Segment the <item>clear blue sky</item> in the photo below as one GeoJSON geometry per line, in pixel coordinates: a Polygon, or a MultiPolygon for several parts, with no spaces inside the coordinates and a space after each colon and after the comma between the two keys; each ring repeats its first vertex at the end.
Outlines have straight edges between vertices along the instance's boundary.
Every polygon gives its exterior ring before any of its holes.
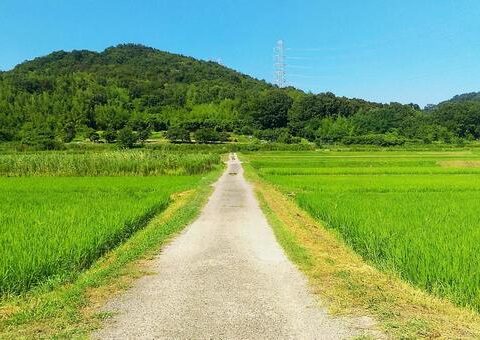
{"type": "Polygon", "coordinates": [[[259,78],[273,81],[273,48],[277,39],[284,39],[287,46],[287,79],[289,84],[313,92],[331,91],[341,95],[385,102],[394,101],[424,104],[437,102],[463,92],[480,91],[480,0],[474,0],[254,0],[8,0],[0,0],[0,70],[8,70],[20,62],[58,50],[86,49],[97,50],[120,43],[134,42],[203,59],[221,59],[225,65],[259,78]]]}

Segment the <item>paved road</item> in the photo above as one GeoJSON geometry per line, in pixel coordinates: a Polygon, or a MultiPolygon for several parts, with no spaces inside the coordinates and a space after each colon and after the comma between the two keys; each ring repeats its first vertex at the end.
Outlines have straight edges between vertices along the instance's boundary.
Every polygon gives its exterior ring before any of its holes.
{"type": "Polygon", "coordinates": [[[329,317],[310,294],[305,279],[286,257],[278,244],[257,202],[251,187],[244,179],[242,166],[236,159],[230,159],[227,170],[215,185],[215,190],[198,219],[158,255],[154,262],[154,274],[140,279],[135,286],[119,298],[108,303],[105,309],[118,312],[104,329],[93,335],[97,338],[114,339],[138,338],[151,339],[157,338],[180,339],[329,339],[348,338],[354,334],[343,320],[329,317]]]}

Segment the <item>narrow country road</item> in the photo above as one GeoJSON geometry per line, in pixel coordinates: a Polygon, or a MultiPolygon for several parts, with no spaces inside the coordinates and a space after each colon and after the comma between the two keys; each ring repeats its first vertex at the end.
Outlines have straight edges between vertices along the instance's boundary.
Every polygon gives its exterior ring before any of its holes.
{"type": "Polygon", "coordinates": [[[155,258],[153,271],[157,273],[138,280],[135,286],[120,297],[108,303],[105,310],[117,312],[103,329],[94,334],[94,338],[115,339],[156,339],[160,338],[177,339],[332,339],[347,338],[356,334],[343,319],[330,318],[310,294],[305,278],[290,262],[278,244],[257,202],[252,189],[243,176],[243,168],[235,156],[228,161],[228,168],[216,184],[214,192],[197,220],[192,224],[155,258]]]}

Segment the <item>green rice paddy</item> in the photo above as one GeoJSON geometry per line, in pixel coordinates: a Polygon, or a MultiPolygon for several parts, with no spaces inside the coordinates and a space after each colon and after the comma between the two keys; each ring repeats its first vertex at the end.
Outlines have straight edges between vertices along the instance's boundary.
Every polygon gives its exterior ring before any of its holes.
{"type": "Polygon", "coordinates": [[[331,152],[327,151],[295,153],[277,152],[250,154],[244,155],[260,176],[294,197],[300,206],[337,233],[357,252],[380,269],[394,272],[407,281],[434,294],[448,298],[458,304],[480,310],[480,154],[464,150],[445,152],[418,152],[382,151],[360,152],[331,152]]]}

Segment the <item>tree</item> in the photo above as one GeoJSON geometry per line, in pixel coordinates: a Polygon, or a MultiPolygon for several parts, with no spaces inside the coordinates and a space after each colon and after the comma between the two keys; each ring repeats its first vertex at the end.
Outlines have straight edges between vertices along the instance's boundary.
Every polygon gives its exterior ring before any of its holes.
{"type": "Polygon", "coordinates": [[[29,122],[24,124],[22,128],[20,133],[21,139],[21,143],[39,150],[52,150],[59,149],[63,148],[63,144],[57,140],[51,126],[43,122],[38,125],[29,122]]]}
{"type": "Polygon", "coordinates": [[[191,142],[190,133],[187,129],[184,128],[179,126],[174,126],[176,127],[170,127],[167,131],[165,135],[167,139],[168,139],[172,142],[180,142],[184,143],[187,142],[191,142]]]}
{"type": "Polygon", "coordinates": [[[281,128],[287,126],[288,118],[288,113],[293,101],[287,94],[279,90],[274,90],[268,92],[262,96],[255,102],[252,114],[252,119],[257,126],[262,129],[281,128]]]}
{"type": "Polygon", "coordinates": [[[120,147],[125,148],[133,148],[138,139],[137,133],[136,135],[131,128],[127,126],[122,129],[118,132],[118,139],[117,141],[120,147]]]}
{"type": "Polygon", "coordinates": [[[432,111],[432,115],[435,122],[440,125],[445,127],[457,136],[464,138],[472,137],[476,139],[480,139],[480,101],[462,101],[456,102],[449,102],[440,105],[432,111]]]}
{"type": "Polygon", "coordinates": [[[205,62],[139,45],[128,44],[109,48],[102,52],[77,51],[69,52],[58,52],[23,63],[8,72],[0,72],[0,141],[16,142],[42,149],[62,147],[62,142],[71,142],[79,132],[93,129],[91,136],[93,141],[98,141],[98,131],[106,131],[101,135],[110,144],[117,140],[116,132],[128,125],[135,131],[139,141],[144,142],[149,136],[149,128],[158,131],[170,130],[165,134],[174,142],[190,142],[190,133],[198,132],[198,140],[211,141],[218,138],[206,135],[219,134],[218,140],[225,141],[229,138],[225,131],[236,131],[246,135],[254,134],[265,140],[289,143],[299,137],[323,143],[350,141],[383,144],[397,143],[405,140],[429,143],[435,141],[453,142],[459,138],[466,141],[480,138],[480,93],[474,93],[457,96],[448,101],[422,110],[415,104],[404,105],[397,103],[383,104],[336,96],[332,93],[307,94],[292,87],[280,89],[211,62],[205,62]],[[215,129],[205,131],[198,129],[215,129]]]}
{"type": "Polygon", "coordinates": [[[336,119],[329,117],[326,118],[322,119],[321,124],[317,132],[318,143],[322,144],[327,143],[334,143],[341,142],[344,138],[352,135],[354,130],[354,126],[350,120],[344,117],[339,117],[336,119]]]}
{"type": "Polygon", "coordinates": [[[219,133],[213,129],[211,128],[202,128],[197,130],[194,134],[194,135],[196,142],[201,143],[217,142],[220,141],[221,137],[219,133]]]}

